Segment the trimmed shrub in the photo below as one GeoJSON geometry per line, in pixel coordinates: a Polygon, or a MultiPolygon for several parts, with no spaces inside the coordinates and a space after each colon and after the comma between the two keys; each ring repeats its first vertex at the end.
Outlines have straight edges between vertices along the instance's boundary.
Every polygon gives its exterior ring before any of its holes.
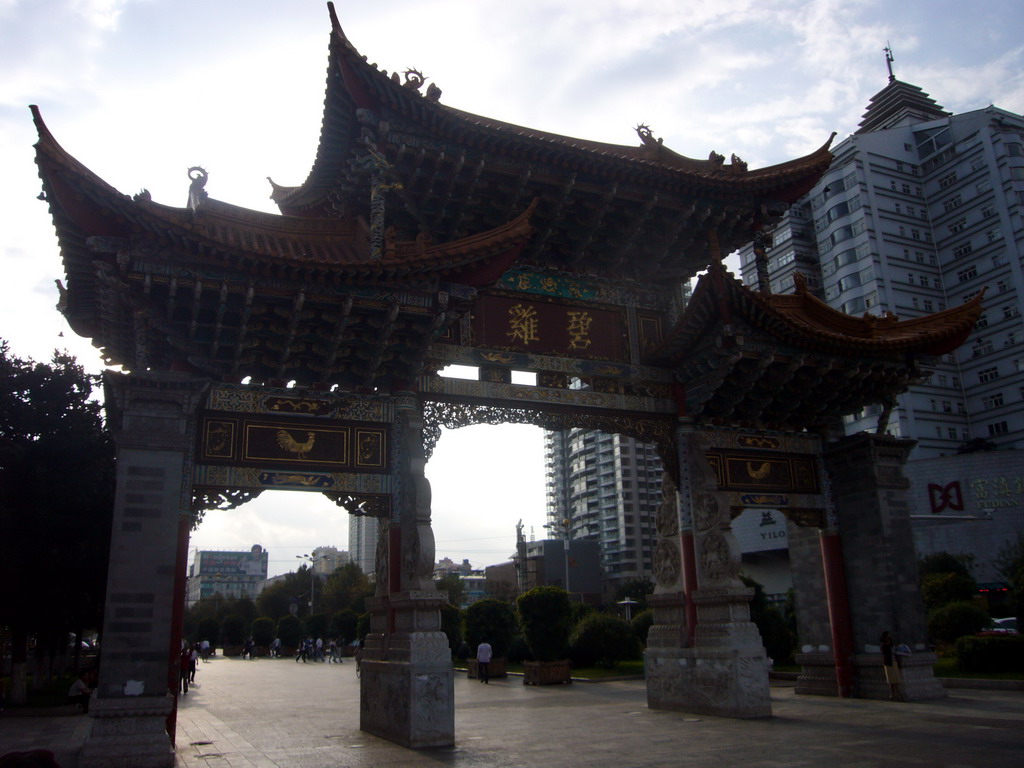
{"type": "Polygon", "coordinates": [[[463,613],[463,625],[464,636],[474,655],[478,645],[485,640],[491,645],[494,658],[506,657],[513,637],[516,631],[516,616],[511,604],[491,598],[487,598],[476,602],[467,607],[463,613]]]}
{"type": "Polygon", "coordinates": [[[570,639],[570,656],[574,666],[585,667],[597,665],[610,669],[619,661],[640,658],[640,644],[629,623],[620,617],[603,614],[591,614],[578,624],[570,639]]]}
{"type": "Polygon", "coordinates": [[[343,645],[348,645],[355,639],[358,620],[358,616],[355,611],[350,608],[346,608],[333,614],[329,624],[329,635],[337,637],[343,645]]]}
{"type": "Polygon", "coordinates": [[[556,587],[535,587],[517,598],[517,610],[524,637],[535,660],[543,662],[560,660],[567,657],[569,636],[572,630],[572,608],[568,593],[563,589],[556,587]]]}
{"type": "Polygon", "coordinates": [[[227,615],[222,624],[223,641],[225,646],[240,646],[244,644],[246,632],[248,628],[248,623],[244,617],[238,614],[227,615]]]}
{"type": "Polygon", "coordinates": [[[957,639],[955,645],[958,668],[962,671],[990,673],[1001,672],[1024,672],[1024,635],[999,634],[999,635],[964,636],[957,639]]]}
{"type": "Polygon", "coordinates": [[[211,648],[215,648],[219,647],[220,639],[220,622],[215,618],[209,617],[201,620],[198,625],[197,636],[198,641],[207,640],[210,642],[211,648]]]}
{"type": "Polygon", "coordinates": [[[930,612],[950,603],[970,601],[977,591],[977,585],[974,579],[961,573],[934,573],[923,576],[921,580],[921,589],[926,611],[930,612]]]}
{"type": "Polygon", "coordinates": [[[654,622],[653,610],[647,609],[633,617],[632,622],[633,631],[641,643],[646,647],[649,631],[654,622]]]}
{"type": "Polygon", "coordinates": [[[454,654],[459,647],[462,641],[461,625],[462,619],[462,613],[459,608],[449,603],[441,607],[441,630],[446,635],[450,651],[454,654]]]}
{"type": "Polygon", "coordinates": [[[277,635],[280,639],[283,647],[292,648],[297,648],[301,642],[302,632],[302,623],[297,617],[291,614],[287,614],[279,619],[277,625],[277,635]]]}
{"type": "Polygon", "coordinates": [[[986,611],[979,606],[971,602],[954,602],[932,611],[928,616],[927,625],[928,631],[933,640],[941,642],[952,643],[961,637],[975,634],[987,626],[990,620],[986,611]]]}
{"type": "Polygon", "coordinates": [[[268,617],[259,617],[252,622],[251,631],[255,645],[259,647],[266,647],[270,645],[274,638],[275,625],[273,620],[268,617]]]}
{"type": "Polygon", "coordinates": [[[513,638],[508,651],[507,659],[510,664],[519,664],[525,661],[530,661],[534,660],[524,637],[520,633],[513,638]]]}

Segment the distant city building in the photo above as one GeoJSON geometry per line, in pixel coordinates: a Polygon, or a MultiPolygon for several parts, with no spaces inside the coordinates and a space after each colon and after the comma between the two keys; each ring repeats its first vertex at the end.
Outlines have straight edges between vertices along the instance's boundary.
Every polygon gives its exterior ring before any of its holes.
{"type": "Polygon", "coordinates": [[[378,529],[377,518],[369,515],[350,515],[349,520],[349,537],[348,544],[350,561],[354,563],[366,574],[372,579],[375,575],[375,556],[377,543],[378,529]]]}
{"type": "Polygon", "coordinates": [[[321,546],[314,549],[311,554],[313,561],[313,568],[317,575],[326,577],[333,573],[336,569],[350,562],[351,562],[348,552],[333,546],[321,546]]]}
{"type": "Polygon", "coordinates": [[[619,585],[634,579],[651,577],[655,514],[661,499],[662,467],[655,446],[640,443],[628,436],[573,428],[545,433],[545,458],[548,525],[552,532],[598,543],[606,597],[611,597],[619,585]]]}
{"type": "Polygon", "coordinates": [[[267,578],[268,570],[268,552],[256,543],[250,550],[196,551],[189,572],[187,591],[187,601],[190,608],[198,601],[212,598],[218,594],[225,598],[244,598],[255,599],[267,578]]]}

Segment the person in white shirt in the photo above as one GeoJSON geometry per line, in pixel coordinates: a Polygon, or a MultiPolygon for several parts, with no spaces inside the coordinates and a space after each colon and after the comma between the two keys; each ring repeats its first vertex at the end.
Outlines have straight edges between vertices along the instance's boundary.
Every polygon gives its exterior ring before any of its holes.
{"type": "Polygon", "coordinates": [[[489,684],[489,667],[492,657],[492,646],[485,640],[479,644],[477,650],[478,676],[481,682],[489,684]]]}

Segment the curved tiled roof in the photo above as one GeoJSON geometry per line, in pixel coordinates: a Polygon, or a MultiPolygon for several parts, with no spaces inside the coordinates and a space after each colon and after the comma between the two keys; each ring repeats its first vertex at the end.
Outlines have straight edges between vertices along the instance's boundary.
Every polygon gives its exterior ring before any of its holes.
{"type": "Polygon", "coordinates": [[[37,161],[51,204],[60,205],[73,223],[86,235],[131,236],[153,235],[180,244],[190,242],[192,249],[216,261],[230,260],[235,266],[268,267],[316,272],[346,279],[391,279],[404,276],[429,274],[453,280],[466,276],[468,284],[475,284],[472,273],[479,268],[479,262],[496,260],[499,276],[533,232],[529,222],[534,206],[500,227],[441,245],[424,241],[398,241],[386,236],[382,259],[371,259],[368,226],[360,219],[287,216],[254,211],[206,197],[203,191],[194,196],[194,204],[186,209],[154,203],[145,192],[132,198],[119,192],[63,150],[46,127],[36,107],[31,108],[38,132],[37,161]]]}

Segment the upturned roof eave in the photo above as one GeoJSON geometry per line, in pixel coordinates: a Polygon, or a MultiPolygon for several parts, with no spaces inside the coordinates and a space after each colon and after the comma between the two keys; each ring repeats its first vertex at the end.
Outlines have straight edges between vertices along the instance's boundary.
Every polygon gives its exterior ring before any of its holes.
{"type": "Polygon", "coordinates": [[[332,188],[343,162],[331,154],[344,154],[354,148],[355,135],[349,136],[347,146],[333,146],[338,137],[346,134],[345,125],[336,125],[343,117],[348,124],[355,120],[355,110],[383,111],[426,124],[433,131],[447,138],[471,139],[477,145],[497,142],[523,155],[549,148],[568,154],[565,162],[578,168],[589,167],[607,176],[625,178],[639,173],[667,188],[684,188],[691,194],[707,194],[715,197],[734,195],[790,203],[818,179],[833,159],[829,149],[834,133],[822,146],[806,156],[761,169],[741,170],[735,166],[684,157],[666,150],[672,162],[658,162],[650,145],[630,146],[591,141],[533,129],[469,113],[425,98],[417,91],[395,83],[361,55],[342,30],[330,3],[332,25],[327,88],[320,142],[314,164],[306,180],[299,187],[274,184],[271,197],[283,211],[316,210],[322,203],[322,197],[332,188]]]}

